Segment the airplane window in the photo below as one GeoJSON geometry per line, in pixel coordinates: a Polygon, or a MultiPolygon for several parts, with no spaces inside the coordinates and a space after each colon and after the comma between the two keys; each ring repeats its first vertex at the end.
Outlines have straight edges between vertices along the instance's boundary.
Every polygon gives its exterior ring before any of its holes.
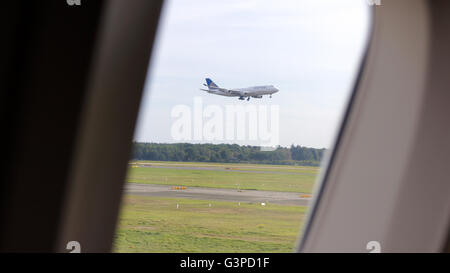
{"type": "Polygon", "coordinates": [[[209,1],[205,0],[173,0],[165,3],[137,124],[114,245],[115,252],[292,252],[309,206],[315,195],[313,190],[321,162],[331,145],[356,77],[366,45],[370,22],[370,7],[365,0],[286,0],[280,1],[254,0],[209,1]]]}

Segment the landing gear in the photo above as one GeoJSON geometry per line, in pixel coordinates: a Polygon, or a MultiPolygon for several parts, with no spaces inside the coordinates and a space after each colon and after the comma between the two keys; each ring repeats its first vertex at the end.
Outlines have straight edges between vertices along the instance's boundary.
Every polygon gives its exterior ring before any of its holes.
{"type": "MultiPolygon", "coordinates": [[[[245,100],[245,97],[244,96],[240,96],[239,99],[240,100],[245,100]]],[[[248,102],[250,100],[250,96],[248,96],[247,99],[248,102]]]]}
{"type": "Polygon", "coordinates": [[[272,95],[270,95],[269,98],[272,98],[272,95]]]}

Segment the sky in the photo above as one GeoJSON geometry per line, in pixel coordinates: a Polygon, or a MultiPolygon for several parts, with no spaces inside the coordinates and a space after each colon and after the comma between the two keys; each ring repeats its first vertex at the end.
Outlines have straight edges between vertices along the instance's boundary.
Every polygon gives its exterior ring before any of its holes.
{"type": "MultiPolygon", "coordinates": [[[[216,105],[225,109],[225,105],[246,105],[279,106],[279,145],[287,147],[292,144],[317,148],[327,148],[331,145],[339,125],[364,52],[370,25],[370,10],[365,0],[229,0],[225,1],[203,0],[171,0],[165,2],[150,65],[134,139],[141,142],[177,143],[170,132],[176,119],[170,114],[176,105],[185,105],[194,109],[194,98],[201,98],[203,106],[216,105]],[[280,91],[271,98],[255,99],[240,102],[237,98],[218,96],[200,91],[207,76],[222,88],[235,88],[259,85],[275,85],[280,91]]],[[[254,144],[252,140],[195,140],[182,142],[203,143],[235,143],[243,145],[254,144]]]]}

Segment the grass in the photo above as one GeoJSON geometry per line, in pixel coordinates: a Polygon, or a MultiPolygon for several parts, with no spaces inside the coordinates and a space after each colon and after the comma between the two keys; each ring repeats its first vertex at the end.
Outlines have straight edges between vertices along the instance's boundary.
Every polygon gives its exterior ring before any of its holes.
{"type": "MultiPolygon", "coordinates": [[[[125,195],[114,245],[115,252],[256,252],[291,252],[304,218],[306,207],[269,204],[265,206],[259,204],[214,201],[179,198],[168,198],[131,195],[125,195]]],[[[130,167],[127,179],[129,183],[141,183],[183,186],[275,191],[311,193],[319,168],[314,167],[271,165],[212,163],[139,161],[133,163],[156,166],[161,166],[165,168],[130,167]],[[203,167],[214,169],[179,169],[170,167],[203,167]]]]}
{"type": "Polygon", "coordinates": [[[288,166],[276,165],[237,164],[213,163],[190,163],[168,162],[152,162],[147,161],[138,163],[145,164],[157,165],[168,167],[172,166],[211,167],[217,168],[214,170],[180,169],[164,168],[145,168],[147,167],[129,168],[127,181],[133,183],[140,183],[168,185],[175,185],[193,187],[203,187],[256,190],[308,193],[311,193],[319,168],[315,167],[288,166]]]}
{"type": "Polygon", "coordinates": [[[306,211],[306,207],[269,204],[263,207],[259,204],[243,203],[229,202],[168,198],[160,198],[131,195],[125,195],[114,245],[115,252],[247,252],[291,252],[293,248],[306,211]]]}
{"type": "Polygon", "coordinates": [[[320,167],[310,166],[286,165],[265,164],[243,163],[225,163],[203,162],[193,162],[171,161],[161,161],[139,160],[133,160],[129,163],[136,164],[152,164],[156,165],[177,166],[196,166],[219,167],[226,167],[249,168],[276,169],[280,169],[287,170],[292,169],[301,171],[302,170],[310,170],[316,173],[319,168],[320,167]]]}

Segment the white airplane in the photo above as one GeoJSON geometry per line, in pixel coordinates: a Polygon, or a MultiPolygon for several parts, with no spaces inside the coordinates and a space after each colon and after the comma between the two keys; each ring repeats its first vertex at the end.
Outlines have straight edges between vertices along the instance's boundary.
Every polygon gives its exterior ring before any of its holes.
{"type": "Polygon", "coordinates": [[[210,78],[206,78],[206,84],[203,85],[209,88],[207,89],[199,89],[205,91],[209,93],[218,95],[234,97],[239,97],[239,100],[245,100],[246,96],[249,101],[250,97],[257,98],[261,98],[265,95],[269,95],[271,98],[274,93],[280,91],[272,85],[260,86],[256,86],[244,88],[239,88],[227,89],[218,87],[210,78]]]}

